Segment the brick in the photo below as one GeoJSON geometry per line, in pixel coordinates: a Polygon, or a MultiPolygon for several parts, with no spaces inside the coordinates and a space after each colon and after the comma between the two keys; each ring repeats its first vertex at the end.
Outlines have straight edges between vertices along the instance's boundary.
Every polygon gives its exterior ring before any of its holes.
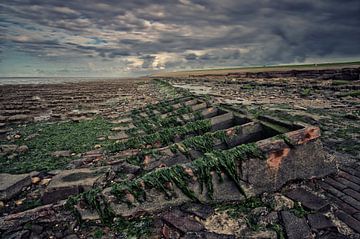
{"type": "Polygon", "coordinates": [[[342,211],[339,210],[335,212],[335,216],[336,216],[347,225],[351,228],[358,233],[360,233],[360,221],[357,220],[351,216],[342,211]]]}
{"type": "Polygon", "coordinates": [[[323,182],[319,182],[319,184],[321,187],[322,188],[329,193],[335,196],[335,197],[339,197],[339,198],[345,195],[344,194],[344,193],[335,188],[331,185],[327,183],[323,182]]]}
{"type": "Polygon", "coordinates": [[[355,176],[360,177],[360,171],[355,169],[356,168],[347,167],[349,166],[344,166],[340,165],[339,168],[344,171],[350,174],[355,176]]]}
{"type": "Polygon", "coordinates": [[[340,199],[335,199],[334,202],[336,206],[345,212],[351,215],[357,213],[358,211],[358,210],[347,203],[343,201],[340,199]]]}
{"type": "Polygon", "coordinates": [[[348,239],[348,237],[338,232],[334,231],[328,231],[318,237],[316,238],[321,239],[348,239]]]}
{"type": "Polygon", "coordinates": [[[331,185],[339,190],[343,190],[348,186],[346,186],[341,183],[337,181],[332,178],[328,177],[329,178],[325,178],[324,181],[325,182],[331,185]]]}
{"type": "Polygon", "coordinates": [[[346,195],[341,198],[341,199],[353,207],[359,210],[360,210],[360,202],[349,196],[346,195]]]}
{"type": "Polygon", "coordinates": [[[360,185],[358,185],[344,178],[340,177],[338,179],[337,177],[337,181],[344,185],[357,191],[360,191],[360,185]]]}
{"type": "Polygon", "coordinates": [[[350,196],[354,198],[355,199],[360,202],[360,193],[357,191],[350,189],[345,189],[344,192],[345,193],[350,196]]]}
{"type": "Polygon", "coordinates": [[[352,182],[357,184],[360,185],[360,178],[350,174],[344,171],[339,171],[338,175],[342,177],[348,179],[346,180],[352,181],[352,182]]]}
{"type": "Polygon", "coordinates": [[[325,200],[302,188],[297,188],[285,194],[285,195],[290,198],[297,201],[301,202],[302,205],[306,208],[317,211],[327,206],[328,204],[329,203],[325,200]]]}

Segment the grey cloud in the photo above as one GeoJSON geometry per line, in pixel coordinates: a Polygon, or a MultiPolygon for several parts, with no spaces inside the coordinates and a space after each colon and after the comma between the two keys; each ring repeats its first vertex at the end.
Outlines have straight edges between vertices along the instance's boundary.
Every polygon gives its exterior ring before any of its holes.
{"type": "Polygon", "coordinates": [[[36,34],[50,29],[56,35],[64,34],[68,36],[97,37],[96,32],[107,32],[110,40],[104,40],[104,44],[87,45],[80,42],[68,42],[59,36],[58,40],[30,41],[26,42],[13,40],[3,43],[6,47],[33,53],[49,50],[67,51],[70,55],[76,53],[104,60],[134,56],[144,61],[142,68],[151,69],[157,54],[163,53],[176,54],[183,59],[170,61],[165,64],[168,69],[185,67],[192,68],[223,65],[255,65],[302,62],[310,58],[360,57],[360,49],[357,44],[360,40],[360,0],[321,0],[317,1],[307,0],[281,0],[277,1],[261,0],[248,1],[240,0],[191,0],[188,5],[178,1],[154,0],[150,1],[146,0],[118,1],[114,0],[98,1],[67,1],[13,0],[6,3],[0,3],[0,8],[3,13],[0,28],[5,29],[4,35],[8,37],[16,34],[14,28],[22,28],[29,33],[36,34]],[[189,51],[203,51],[204,53],[189,53],[189,51]],[[248,49],[244,53],[239,49],[248,49]]]}

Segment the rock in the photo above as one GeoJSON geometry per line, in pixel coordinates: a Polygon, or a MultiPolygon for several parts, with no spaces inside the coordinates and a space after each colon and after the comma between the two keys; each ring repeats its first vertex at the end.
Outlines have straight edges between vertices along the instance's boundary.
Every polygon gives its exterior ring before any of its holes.
{"type": "Polygon", "coordinates": [[[28,146],[24,145],[22,145],[18,147],[16,151],[19,153],[24,153],[28,151],[29,150],[28,146]]]}
{"type": "Polygon", "coordinates": [[[69,235],[63,238],[64,239],[78,239],[79,238],[76,234],[72,234],[70,235],[69,235]]]}
{"type": "Polygon", "coordinates": [[[89,190],[94,184],[96,180],[100,177],[108,170],[107,166],[102,168],[97,168],[93,170],[88,168],[77,169],[71,170],[65,170],[53,177],[51,181],[45,190],[42,200],[46,204],[58,201],[67,198],[68,196],[80,193],[80,192],[89,190]]]}
{"type": "Polygon", "coordinates": [[[24,140],[27,141],[32,139],[40,135],[41,134],[35,133],[33,134],[31,134],[27,136],[24,140]]]}
{"type": "Polygon", "coordinates": [[[261,225],[265,226],[270,224],[274,224],[278,222],[279,218],[278,213],[276,212],[272,212],[267,215],[263,216],[261,216],[259,217],[258,224],[261,225]]]}
{"type": "Polygon", "coordinates": [[[181,237],[180,233],[175,229],[172,228],[165,224],[164,224],[161,230],[161,233],[165,239],[177,239],[181,237]]]}
{"type": "Polygon", "coordinates": [[[17,175],[9,174],[3,173],[5,174],[0,174],[0,200],[8,200],[12,198],[14,196],[21,192],[22,188],[31,185],[31,180],[29,175],[27,174],[21,174],[17,175]]]}
{"type": "Polygon", "coordinates": [[[162,220],[171,225],[183,233],[195,231],[200,231],[205,229],[205,227],[200,223],[191,218],[189,215],[184,213],[179,210],[171,210],[173,211],[166,212],[161,215],[162,220]]]}
{"type": "Polygon", "coordinates": [[[8,233],[10,234],[4,233],[4,235],[2,235],[2,238],[11,239],[28,239],[30,234],[30,231],[28,230],[19,230],[21,231],[12,232],[8,233]]]}
{"type": "Polygon", "coordinates": [[[33,224],[32,226],[31,224],[30,230],[35,233],[37,234],[41,234],[42,230],[43,232],[43,227],[39,225],[33,224]]]}
{"type": "Polygon", "coordinates": [[[282,219],[284,223],[286,234],[288,238],[289,239],[298,239],[313,238],[310,231],[310,227],[306,224],[306,222],[304,218],[299,218],[292,213],[288,211],[282,211],[281,214],[282,219]]]}
{"type": "Polygon", "coordinates": [[[311,214],[307,216],[308,220],[310,225],[313,230],[321,230],[329,228],[331,228],[335,227],[335,226],[330,219],[326,218],[323,214],[317,213],[315,214],[311,214]]]}
{"type": "Polygon", "coordinates": [[[325,200],[302,188],[296,188],[286,193],[286,196],[294,200],[298,201],[306,208],[312,210],[317,211],[329,205],[329,203],[325,200]]]}
{"type": "Polygon", "coordinates": [[[9,121],[27,121],[31,119],[31,116],[30,115],[26,115],[18,114],[19,115],[14,115],[9,117],[8,120],[9,121]]]}
{"type": "Polygon", "coordinates": [[[211,232],[206,231],[204,232],[190,232],[186,233],[184,237],[181,238],[185,239],[233,239],[237,238],[233,235],[219,234],[211,232]]]}
{"type": "Polygon", "coordinates": [[[275,211],[279,211],[293,208],[294,206],[294,202],[290,199],[280,194],[275,194],[273,198],[274,209],[275,211]]]}
{"type": "Polygon", "coordinates": [[[243,238],[256,239],[260,238],[273,239],[277,239],[277,233],[274,231],[270,230],[266,230],[264,231],[248,231],[241,237],[243,238]]]}
{"type": "Polygon", "coordinates": [[[110,140],[118,140],[127,139],[129,137],[126,133],[121,131],[122,132],[119,132],[113,135],[109,135],[108,138],[110,140]]]}
{"type": "Polygon", "coordinates": [[[338,232],[334,231],[328,231],[318,237],[316,238],[321,239],[349,239],[349,237],[342,234],[338,232]]]}
{"type": "Polygon", "coordinates": [[[70,157],[71,155],[71,151],[65,150],[67,151],[56,151],[51,153],[52,156],[57,158],[60,157],[70,157]]]}
{"type": "Polygon", "coordinates": [[[125,162],[119,165],[112,166],[112,168],[115,172],[119,172],[127,174],[135,174],[141,170],[141,167],[125,162]]]}
{"type": "Polygon", "coordinates": [[[16,134],[14,137],[14,139],[20,139],[21,137],[21,135],[20,134],[16,134]]]}
{"type": "Polygon", "coordinates": [[[322,144],[318,138],[320,134],[319,128],[311,126],[286,133],[286,136],[293,145],[291,148],[282,140],[267,139],[256,142],[257,146],[267,155],[266,159],[252,158],[243,161],[240,165],[240,171],[242,172],[241,179],[251,185],[253,194],[260,194],[264,192],[275,192],[288,182],[298,179],[309,179],[322,177],[337,172],[336,160],[324,151],[322,144]]]}
{"type": "Polygon", "coordinates": [[[33,177],[31,178],[32,184],[36,184],[40,182],[41,180],[41,178],[39,177],[33,177]]]}
{"type": "Polygon", "coordinates": [[[183,205],[181,208],[181,210],[185,212],[190,213],[201,218],[205,220],[206,218],[210,216],[214,213],[214,209],[210,206],[205,204],[191,203],[190,203],[183,205]]]}
{"type": "Polygon", "coordinates": [[[18,147],[19,146],[14,144],[10,144],[8,145],[0,145],[0,152],[5,154],[5,155],[15,152],[18,147]]]}
{"type": "Polygon", "coordinates": [[[51,179],[52,178],[44,178],[46,179],[42,179],[40,183],[40,185],[48,185],[50,183],[51,179]]]}
{"type": "Polygon", "coordinates": [[[4,202],[2,201],[0,201],[0,209],[4,208],[5,206],[4,202]]]}
{"type": "Polygon", "coordinates": [[[22,205],[25,199],[26,198],[23,198],[15,201],[15,205],[18,206],[22,205]]]}

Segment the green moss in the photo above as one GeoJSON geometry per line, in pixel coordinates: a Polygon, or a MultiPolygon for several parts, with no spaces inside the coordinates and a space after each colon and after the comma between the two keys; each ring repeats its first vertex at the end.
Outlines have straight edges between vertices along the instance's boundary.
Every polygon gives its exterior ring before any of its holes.
{"type": "Polygon", "coordinates": [[[200,120],[198,121],[192,122],[185,125],[172,128],[167,128],[152,134],[137,137],[133,137],[124,142],[114,143],[106,145],[105,148],[111,152],[115,152],[133,148],[140,148],[146,145],[152,146],[159,143],[164,146],[165,146],[173,142],[175,136],[183,137],[184,136],[191,133],[201,133],[209,131],[211,128],[211,124],[210,120],[200,120]]]}
{"type": "Polygon", "coordinates": [[[335,86],[340,85],[345,85],[351,83],[350,81],[344,80],[334,80],[330,83],[335,86]]]}
{"type": "Polygon", "coordinates": [[[359,97],[360,95],[360,90],[356,90],[354,91],[346,92],[338,94],[337,93],[337,97],[345,97],[349,96],[354,97],[359,97]]]}
{"type": "Polygon", "coordinates": [[[281,224],[278,224],[274,223],[276,224],[271,224],[267,226],[270,229],[274,230],[277,234],[277,238],[280,239],[285,239],[285,235],[284,230],[281,224]]]}
{"type": "Polygon", "coordinates": [[[302,207],[301,203],[300,202],[296,202],[294,205],[294,207],[289,211],[292,211],[297,217],[302,218],[311,213],[311,211],[309,211],[302,207]]]}
{"type": "MultiPolygon", "coordinates": [[[[19,155],[13,159],[9,160],[7,157],[0,157],[0,173],[23,173],[36,170],[39,171],[44,171],[63,168],[74,158],[68,157],[56,158],[51,155],[52,152],[62,150],[69,150],[74,153],[80,153],[91,150],[93,149],[94,145],[101,143],[96,139],[102,136],[110,135],[112,124],[106,120],[100,117],[92,120],[76,122],[39,123],[34,123],[19,127],[14,130],[19,131],[22,136],[21,139],[15,141],[16,144],[21,145],[25,144],[29,147],[29,151],[19,155]],[[39,135],[30,140],[25,140],[26,137],[33,134],[39,134],[39,135]]],[[[1,142],[1,144],[9,144],[8,140],[7,142],[1,142]]]]}
{"type": "Polygon", "coordinates": [[[152,218],[148,216],[138,218],[134,219],[129,219],[115,218],[115,221],[112,227],[114,230],[126,236],[126,238],[149,238],[153,230],[153,220],[152,218]]]}
{"type": "Polygon", "coordinates": [[[238,203],[234,204],[221,204],[215,205],[216,210],[220,211],[221,212],[225,212],[232,218],[236,219],[240,217],[241,215],[249,213],[253,208],[268,206],[264,203],[263,203],[259,197],[252,197],[244,200],[238,203]]]}
{"type": "Polygon", "coordinates": [[[310,88],[305,88],[301,90],[300,95],[304,97],[308,96],[312,93],[312,89],[310,88]]]}

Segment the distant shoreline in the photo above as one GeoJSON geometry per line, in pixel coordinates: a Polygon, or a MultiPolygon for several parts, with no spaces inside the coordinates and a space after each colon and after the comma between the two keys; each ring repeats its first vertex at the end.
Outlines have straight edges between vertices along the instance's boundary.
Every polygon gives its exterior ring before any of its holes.
{"type": "Polygon", "coordinates": [[[262,66],[240,67],[213,68],[205,69],[200,69],[180,71],[166,72],[159,72],[152,75],[152,77],[165,77],[169,76],[170,77],[195,75],[214,74],[223,74],[241,72],[259,72],[274,71],[281,70],[279,71],[298,70],[315,70],[326,69],[349,68],[355,68],[360,67],[360,61],[353,61],[351,62],[336,62],[324,63],[302,64],[276,65],[262,66]]]}

